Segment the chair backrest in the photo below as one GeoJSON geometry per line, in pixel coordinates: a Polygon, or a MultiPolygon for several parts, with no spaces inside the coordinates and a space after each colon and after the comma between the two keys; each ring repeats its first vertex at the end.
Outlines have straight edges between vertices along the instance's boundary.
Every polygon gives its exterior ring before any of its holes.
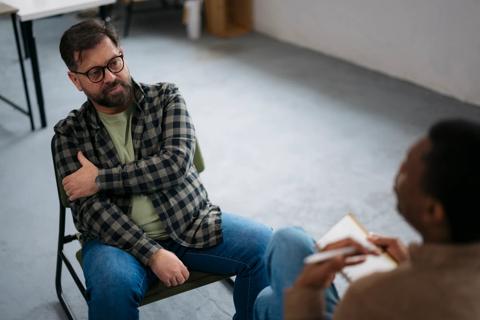
{"type": "MultiPolygon", "coordinates": [[[[54,134],[51,141],[51,149],[55,173],[56,182],[58,195],[60,201],[63,207],[68,208],[70,207],[68,199],[61,182],[60,179],[54,158],[55,152],[55,141],[56,137],[54,134]]],[[[200,173],[205,170],[205,166],[203,158],[198,142],[196,142],[196,146],[194,156],[193,162],[196,169],[198,173],[200,173]]]]}

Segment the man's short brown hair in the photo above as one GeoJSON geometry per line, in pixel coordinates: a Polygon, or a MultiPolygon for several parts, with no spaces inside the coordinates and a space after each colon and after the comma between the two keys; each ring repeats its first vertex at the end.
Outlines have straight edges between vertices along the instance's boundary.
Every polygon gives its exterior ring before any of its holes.
{"type": "Polygon", "coordinates": [[[109,23],[105,23],[94,19],[90,19],[74,25],[64,32],[60,42],[59,48],[61,56],[67,67],[72,71],[76,71],[77,66],[77,62],[80,63],[82,58],[82,52],[85,50],[92,49],[102,41],[106,37],[110,38],[114,45],[118,47],[118,37],[113,27],[109,23]],[[75,55],[78,51],[78,61],[75,60],[75,55]]]}

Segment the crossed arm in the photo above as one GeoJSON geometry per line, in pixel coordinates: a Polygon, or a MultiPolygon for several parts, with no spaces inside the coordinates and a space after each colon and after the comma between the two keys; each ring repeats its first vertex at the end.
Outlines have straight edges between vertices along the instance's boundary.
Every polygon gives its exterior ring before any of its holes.
{"type": "Polygon", "coordinates": [[[167,189],[182,182],[188,170],[192,164],[195,146],[195,132],[183,100],[179,95],[174,95],[169,101],[164,114],[164,120],[162,124],[162,134],[161,141],[153,141],[161,144],[160,152],[145,159],[141,159],[111,168],[98,168],[86,158],[82,152],[78,151],[76,157],[80,166],[78,170],[65,177],[62,182],[70,201],[74,201],[80,198],[91,196],[101,190],[113,194],[121,195],[146,194],[162,189],[167,189]]]}
{"type": "MultiPolygon", "coordinates": [[[[77,151],[79,144],[74,137],[57,133],[55,141],[55,161],[59,176],[63,178],[64,188],[69,198],[77,229],[81,232],[87,232],[96,237],[104,243],[121,248],[138,258],[142,263],[147,264],[149,259],[160,246],[146,236],[143,231],[130,218],[127,214],[107,197],[96,189],[92,189],[92,177],[97,169],[95,165],[89,161],[77,151]],[[84,181],[89,187],[81,185],[84,181]],[[79,193],[86,193],[79,198],[79,193]],[[82,161],[76,161],[79,157],[82,161]],[[74,196],[72,190],[75,190],[74,196]]],[[[93,177],[93,186],[95,181],[93,177]]]]}

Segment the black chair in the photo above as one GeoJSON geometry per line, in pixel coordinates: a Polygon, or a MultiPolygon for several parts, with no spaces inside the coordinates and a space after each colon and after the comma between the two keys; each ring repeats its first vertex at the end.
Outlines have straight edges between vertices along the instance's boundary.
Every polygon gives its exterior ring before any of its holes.
{"type": "MultiPolygon", "coordinates": [[[[55,161],[53,161],[57,186],[60,211],[57,258],[55,281],[56,290],[58,298],[68,318],[73,320],[73,315],[65,299],[62,289],[62,269],[64,263],[81,293],[86,301],[88,297],[85,286],[77,274],[69,259],[64,252],[64,245],[73,241],[78,240],[78,234],[65,234],[65,229],[66,209],[69,208],[69,202],[59,179],[55,161]]],[[[213,274],[195,271],[191,271],[189,279],[184,284],[173,287],[166,287],[160,282],[155,286],[149,289],[140,305],[145,305],[178,294],[218,281],[224,280],[229,287],[233,287],[233,282],[231,278],[234,274],[226,275],[213,274]]],[[[204,171],[204,162],[198,145],[197,143],[194,159],[194,164],[198,172],[204,171]]],[[[54,153],[55,135],[51,142],[52,157],[54,160],[54,153]]],[[[81,249],[75,254],[81,266],[81,249]]]]}

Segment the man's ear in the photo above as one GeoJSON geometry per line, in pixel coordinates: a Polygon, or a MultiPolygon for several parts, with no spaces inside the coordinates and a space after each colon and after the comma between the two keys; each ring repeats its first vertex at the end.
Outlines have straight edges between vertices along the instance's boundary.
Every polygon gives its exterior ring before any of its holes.
{"type": "Polygon", "coordinates": [[[76,74],[71,72],[72,71],[68,71],[67,73],[69,78],[71,81],[79,91],[83,91],[83,89],[81,85],[77,75],[76,74]]]}
{"type": "Polygon", "coordinates": [[[433,198],[428,198],[426,206],[427,206],[427,209],[423,217],[424,222],[432,226],[441,225],[445,225],[443,224],[447,223],[447,219],[445,211],[443,205],[437,200],[433,198]]]}

